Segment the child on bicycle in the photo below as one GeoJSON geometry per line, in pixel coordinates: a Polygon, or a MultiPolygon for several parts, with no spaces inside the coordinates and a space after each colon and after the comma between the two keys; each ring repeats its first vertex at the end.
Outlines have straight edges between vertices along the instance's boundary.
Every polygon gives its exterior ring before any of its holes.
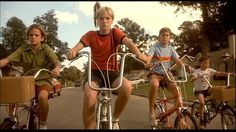
{"type": "MultiPolygon", "coordinates": [[[[153,127],[157,126],[156,116],[154,111],[154,107],[155,101],[157,97],[157,92],[162,83],[165,83],[168,89],[175,97],[175,101],[176,101],[178,106],[181,107],[183,106],[181,93],[179,92],[177,88],[177,84],[169,81],[166,76],[164,71],[161,65],[157,63],[151,70],[147,77],[151,87],[149,93],[149,117],[151,126],[153,127]]],[[[174,48],[170,45],[171,35],[172,34],[171,30],[167,27],[163,27],[159,32],[159,43],[155,43],[157,44],[151,46],[148,52],[147,57],[148,55],[148,60],[146,66],[149,70],[153,65],[151,61],[155,59],[159,62],[162,62],[167,71],[168,71],[172,64],[171,61],[174,61],[177,65],[182,66],[183,64],[179,58],[179,56],[174,48]]]]}
{"type": "MultiPolygon", "coordinates": [[[[79,42],[68,52],[67,57],[69,60],[73,59],[80,50],[85,47],[90,47],[93,60],[97,63],[98,67],[92,62],[92,85],[99,87],[104,87],[104,83],[101,75],[98,68],[99,66],[105,74],[108,69],[109,73],[109,77],[112,87],[117,86],[119,81],[119,74],[118,70],[117,60],[113,58],[109,63],[109,68],[107,69],[106,62],[111,54],[118,52],[118,48],[121,44],[121,43],[128,47],[132,53],[134,53],[141,60],[146,61],[146,56],[140,52],[136,45],[118,28],[111,28],[114,19],[114,15],[113,10],[109,7],[102,7],[97,10],[96,15],[96,22],[98,23],[99,31],[89,31],[83,35],[79,42]]],[[[95,107],[97,100],[98,91],[93,90],[89,87],[88,80],[87,80],[84,86],[84,97],[83,116],[84,128],[87,129],[96,128],[95,116],[96,110],[95,112],[95,107]]],[[[113,114],[113,129],[119,129],[119,123],[118,125],[119,118],[126,105],[131,94],[131,90],[132,90],[130,81],[123,76],[123,82],[121,87],[117,91],[118,93],[113,114]]],[[[107,81],[107,77],[106,78],[107,81]]]]}
{"type": "MultiPolygon", "coordinates": [[[[53,63],[55,67],[52,71],[54,77],[60,74],[61,64],[56,55],[53,51],[46,43],[47,38],[46,33],[42,26],[37,24],[33,24],[31,25],[30,25],[26,33],[29,41],[29,44],[25,44],[20,47],[10,55],[4,59],[0,60],[0,67],[4,67],[5,66],[9,63],[19,63],[23,68],[23,72],[25,73],[30,70],[33,69],[49,68],[48,66],[53,63]]],[[[49,106],[48,101],[48,97],[49,93],[52,89],[51,79],[47,72],[46,74],[41,74],[37,77],[40,78],[35,80],[36,86],[36,96],[38,100],[40,112],[40,129],[47,129],[47,125],[46,123],[48,115],[49,106]]],[[[37,70],[33,72],[30,74],[33,75],[37,72],[37,70]]]]}
{"type": "MultiPolygon", "coordinates": [[[[204,126],[203,117],[204,111],[205,97],[210,96],[210,92],[211,90],[209,86],[209,85],[205,79],[207,79],[209,83],[210,81],[210,77],[214,76],[219,77],[227,77],[228,73],[226,72],[221,72],[214,70],[216,69],[209,68],[209,63],[210,61],[209,56],[204,56],[199,59],[199,68],[193,71],[192,76],[190,80],[193,82],[194,82],[194,93],[197,98],[199,102],[199,108],[200,124],[202,128],[204,126]]],[[[233,75],[235,75],[234,73],[233,75]]]]}

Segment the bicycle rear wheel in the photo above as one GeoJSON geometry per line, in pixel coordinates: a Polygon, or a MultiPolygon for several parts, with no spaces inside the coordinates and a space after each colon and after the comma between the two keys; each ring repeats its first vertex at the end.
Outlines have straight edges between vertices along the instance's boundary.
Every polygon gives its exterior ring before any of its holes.
{"type": "Polygon", "coordinates": [[[224,106],[223,107],[221,113],[221,120],[222,128],[226,130],[227,129],[235,129],[235,113],[233,109],[233,108],[228,105],[224,106]]]}
{"type": "Polygon", "coordinates": [[[180,114],[176,117],[175,122],[174,124],[175,128],[180,129],[199,129],[199,126],[197,122],[194,117],[195,116],[192,116],[190,112],[187,111],[187,109],[182,109],[181,112],[181,114],[180,114]]]}

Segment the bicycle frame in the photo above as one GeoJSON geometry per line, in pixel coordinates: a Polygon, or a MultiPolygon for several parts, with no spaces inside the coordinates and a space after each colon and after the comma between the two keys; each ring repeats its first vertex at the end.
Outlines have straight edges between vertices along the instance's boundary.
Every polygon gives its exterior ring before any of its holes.
{"type": "Polygon", "coordinates": [[[163,119],[166,119],[167,123],[167,125],[170,129],[172,127],[171,123],[169,121],[169,116],[178,110],[182,109],[180,107],[175,105],[172,107],[168,109],[167,107],[167,103],[172,103],[171,100],[174,100],[174,96],[170,97],[167,98],[164,92],[164,89],[162,92],[163,98],[159,99],[156,100],[156,103],[158,103],[164,106],[164,110],[162,111],[165,111],[159,114],[161,115],[157,116],[157,117],[159,121],[163,121],[163,119]]]}
{"type": "MultiPolygon", "coordinates": [[[[92,85],[91,74],[91,64],[93,60],[91,59],[91,55],[90,53],[86,51],[81,51],[83,52],[78,53],[77,57],[74,60],[78,58],[84,56],[82,55],[87,55],[88,57],[88,81],[89,85],[93,90],[98,91],[99,91],[98,95],[97,108],[96,107],[97,112],[96,119],[97,129],[100,129],[100,124],[105,122],[108,127],[108,129],[112,129],[112,106],[111,97],[112,91],[114,91],[120,88],[122,84],[123,80],[124,69],[124,65],[126,56],[130,56],[136,59],[134,55],[131,53],[115,53],[110,56],[107,61],[107,68],[109,60],[113,57],[112,56],[119,54],[124,56],[121,59],[121,64],[120,71],[119,82],[117,86],[113,88],[110,83],[109,78],[109,71],[107,71],[108,86],[102,87],[103,88],[95,87],[92,85]]],[[[103,74],[98,66],[97,66],[103,77],[105,83],[105,79],[103,74]]],[[[141,62],[141,61],[137,59],[137,60],[141,62]]],[[[94,63],[96,64],[95,61],[94,63]]]]}

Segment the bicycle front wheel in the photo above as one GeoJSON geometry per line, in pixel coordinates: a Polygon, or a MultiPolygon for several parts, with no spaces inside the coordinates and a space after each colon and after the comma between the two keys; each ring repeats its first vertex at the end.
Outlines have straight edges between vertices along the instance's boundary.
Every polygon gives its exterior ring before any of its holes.
{"type": "Polygon", "coordinates": [[[39,118],[39,109],[37,105],[34,106],[34,107],[30,112],[29,120],[28,129],[39,129],[39,123],[40,125],[39,118]]]}
{"type": "Polygon", "coordinates": [[[223,107],[221,113],[221,120],[222,128],[226,130],[227,129],[235,129],[235,113],[233,109],[233,108],[228,105],[224,106],[223,107]]]}
{"type": "Polygon", "coordinates": [[[196,117],[196,118],[200,119],[199,110],[199,102],[193,102],[193,104],[191,108],[191,112],[192,116],[196,117]]]}
{"type": "Polygon", "coordinates": [[[12,129],[13,129],[13,126],[17,124],[16,123],[13,119],[9,118],[5,118],[4,120],[0,125],[0,129],[9,129],[7,130],[12,129]]]}
{"type": "Polygon", "coordinates": [[[168,120],[163,119],[162,121],[158,121],[158,117],[160,114],[165,112],[164,106],[160,103],[156,102],[158,103],[155,103],[154,109],[156,118],[157,125],[155,126],[154,126],[151,124],[150,124],[152,129],[155,129],[153,130],[157,129],[161,129],[165,128],[166,124],[166,121],[168,120]]]}
{"type": "Polygon", "coordinates": [[[193,116],[192,116],[190,112],[187,111],[187,109],[183,109],[183,111],[182,109],[180,115],[179,113],[175,120],[174,126],[176,127],[174,128],[181,129],[199,129],[198,123],[197,122],[193,116]]]}

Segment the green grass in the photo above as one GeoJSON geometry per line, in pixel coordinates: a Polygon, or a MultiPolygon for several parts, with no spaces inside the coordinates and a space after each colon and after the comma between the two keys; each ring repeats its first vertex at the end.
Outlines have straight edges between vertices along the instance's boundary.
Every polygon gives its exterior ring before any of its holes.
{"type": "MultiPolygon", "coordinates": [[[[194,94],[193,93],[193,83],[188,81],[188,82],[185,83],[180,85],[181,91],[182,89],[183,98],[186,99],[191,102],[195,99],[196,99],[194,94]],[[186,96],[185,96],[184,92],[184,88],[186,92],[186,96]],[[187,96],[187,98],[185,97],[187,96]]],[[[149,83],[143,83],[145,84],[138,85],[138,87],[132,90],[132,94],[136,94],[148,97],[148,94],[150,87],[149,83]]],[[[225,82],[223,81],[212,81],[212,85],[214,86],[225,85],[225,82]]],[[[235,89],[235,78],[232,78],[230,86],[234,87],[235,89]]],[[[230,105],[235,108],[235,99],[234,101],[230,101],[228,102],[229,104],[230,105]]],[[[168,92],[165,92],[167,96],[171,96],[171,94],[166,90],[164,90],[168,92]]]]}

